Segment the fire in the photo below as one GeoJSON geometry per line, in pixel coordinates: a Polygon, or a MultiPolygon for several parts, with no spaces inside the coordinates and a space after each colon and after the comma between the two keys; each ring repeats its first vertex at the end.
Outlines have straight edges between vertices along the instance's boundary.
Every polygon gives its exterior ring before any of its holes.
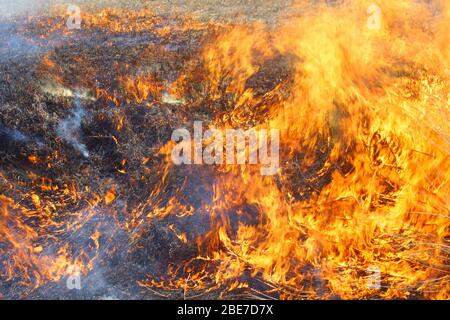
{"type": "Polygon", "coordinates": [[[28,160],[31,162],[29,163],[36,164],[39,162],[39,158],[35,155],[33,154],[28,156],[28,160]]]}
{"type": "Polygon", "coordinates": [[[105,203],[108,205],[112,203],[115,200],[116,196],[116,189],[113,187],[106,193],[105,198],[105,203]]]}
{"type": "MultiPolygon", "coordinates": [[[[441,37],[439,22],[431,33],[423,27],[432,19],[432,12],[423,5],[401,0],[395,4],[382,3],[385,19],[383,29],[376,31],[362,29],[363,13],[369,2],[351,3],[336,7],[318,6],[314,11],[271,32],[260,28],[235,27],[212,43],[204,52],[206,74],[203,79],[208,87],[208,99],[219,102],[226,95],[234,97],[226,115],[227,122],[234,126],[256,120],[252,112],[267,116],[254,127],[268,126],[282,129],[284,170],[277,178],[261,177],[251,168],[234,168],[226,175],[215,180],[212,206],[205,210],[213,217],[210,233],[198,239],[201,253],[195,261],[208,261],[207,265],[216,264],[213,281],[219,286],[240,278],[247,271],[271,285],[284,298],[304,297],[304,292],[311,292],[307,298],[364,298],[372,296],[387,298],[406,298],[418,295],[439,298],[448,297],[448,240],[449,232],[448,209],[448,111],[449,101],[447,60],[443,59],[433,42],[441,37]],[[261,63],[280,57],[292,56],[295,72],[263,96],[256,95],[249,82],[263,67],[261,63]],[[366,284],[371,266],[376,266],[381,272],[383,287],[376,289],[368,288],[366,284]],[[289,97],[282,99],[284,86],[289,86],[289,97]],[[239,221],[236,226],[229,214],[234,211],[239,221]],[[313,285],[318,282],[322,285],[319,291],[313,285]]],[[[191,275],[196,272],[194,267],[188,266],[179,273],[191,275]]],[[[193,289],[204,284],[200,277],[197,284],[192,280],[193,289]]],[[[225,116],[218,115],[215,123],[222,123],[225,116]]],[[[447,15],[440,18],[446,24],[447,15]]]]}
{"type": "Polygon", "coordinates": [[[126,92],[126,97],[125,99],[127,103],[134,101],[138,103],[143,103],[141,102],[146,101],[151,97],[156,98],[160,98],[163,87],[158,81],[152,77],[146,76],[148,77],[138,77],[135,79],[122,79],[124,91],[126,92]]]}
{"type": "MultiPolygon", "coordinates": [[[[152,44],[141,50],[142,56],[122,65],[115,60],[110,67],[115,80],[99,87],[94,80],[103,70],[91,61],[90,54],[83,52],[70,62],[78,68],[74,77],[81,80],[73,85],[53,54],[42,56],[38,69],[43,78],[75,91],[83,88],[92,94],[95,108],[110,108],[97,118],[110,126],[111,136],[91,135],[91,139],[111,140],[124,157],[111,166],[121,175],[111,184],[112,176],[90,187],[79,187],[67,174],[56,182],[36,174],[44,159],[33,154],[27,157],[33,168],[27,180],[18,182],[3,172],[0,220],[0,252],[10,260],[0,259],[0,278],[10,281],[18,280],[30,290],[63,279],[68,267],[77,265],[84,275],[94,270],[100,258],[110,257],[120,250],[104,244],[116,234],[102,231],[109,226],[126,234],[130,252],[140,252],[147,233],[160,224],[168,223],[164,235],[186,251],[162,262],[165,269],[144,274],[136,283],[162,296],[197,297],[212,293],[224,298],[236,292],[248,292],[254,296],[287,299],[450,298],[449,256],[450,223],[449,214],[449,161],[450,53],[448,43],[450,12],[447,2],[377,1],[383,17],[379,29],[367,28],[367,10],[372,1],[346,1],[339,5],[295,3],[304,13],[271,28],[257,22],[238,25],[204,23],[185,17],[172,27],[164,26],[163,19],[147,11],[107,10],[85,14],[83,20],[87,30],[115,35],[144,33],[150,30],[163,39],[203,32],[207,41],[201,41],[197,52],[185,62],[171,82],[154,70],[144,68],[146,60],[175,59],[167,49],[152,44]],[[197,115],[209,125],[223,131],[231,128],[280,130],[280,169],[275,176],[261,176],[259,165],[175,166],[169,158],[175,145],[169,136],[158,140],[139,161],[133,161],[124,146],[127,134],[145,118],[133,122],[129,104],[144,115],[162,108],[164,120],[186,107],[185,121],[192,124],[197,115]],[[65,240],[62,234],[83,234],[84,227],[90,231],[80,249],[73,239],[65,240]],[[195,231],[183,226],[190,221],[194,225],[203,224],[195,231]],[[369,285],[375,274],[381,280],[378,286],[369,285]],[[143,194],[132,195],[139,188],[146,188],[143,194]]],[[[40,26],[47,36],[59,28],[53,18],[40,26]]],[[[46,162],[71,160],[48,157],[46,162]]],[[[151,138],[142,136],[142,144],[151,138]]]]}

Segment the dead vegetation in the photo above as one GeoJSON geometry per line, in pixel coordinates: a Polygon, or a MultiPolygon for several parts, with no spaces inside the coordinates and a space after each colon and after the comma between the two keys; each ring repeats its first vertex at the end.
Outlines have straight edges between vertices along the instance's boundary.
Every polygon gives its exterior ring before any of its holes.
{"type": "MultiPolygon", "coordinates": [[[[260,8],[243,1],[218,18],[213,13],[218,3],[212,0],[202,7],[187,3],[187,12],[197,12],[199,21],[182,11],[172,14],[161,0],[154,3],[159,9],[130,11],[121,9],[104,10],[85,15],[82,30],[67,32],[63,14],[2,22],[0,34],[6,46],[0,47],[0,239],[0,293],[2,298],[160,299],[167,298],[401,298],[446,297],[448,284],[448,213],[445,200],[448,163],[443,156],[442,137],[432,128],[419,127],[425,141],[414,150],[410,130],[398,126],[408,120],[398,109],[406,105],[429,106],[426,94],[431,91],[438,102],[447,96],[439,75],[429,77],[420,57],[409,63],[410,56],[395,59],[399,50],[389,50],[392,40],[364,35],[376,50],[386,48],[387,64],[375,62],[363,71],[357,33],[338,28],[325,33],[320,15],[306,18],[321,32],[306,27],[301,37],[285,38],[286,32],[272,32],[272,22],[260,24],[270,8],[260,8]],[[194,120],[221,127],[253,128],[274,122],[285,130],[281,146],[281,173],[268,180],[248,169],[207,166],[173,166],[169,158],[172,132],[179,127],[192,128],[194,120]],[[385,265],[383,284],[380,290],[366,290],[366,267],[374,263],[385,265]],[[79,266],[83,277],[83,290],[66,290],[67,267],[79,266]],[[223,22],[244,6],[245,24],[223,22]],[[431,148],[426,135],[440,148],[431,148]],[[354,45],[355,55],[344,44],[354,45]],[[318,35],[326,38],[316,43],[318,35]]],[[[273,12],[283,12],[277,4],[273,12]]]]}

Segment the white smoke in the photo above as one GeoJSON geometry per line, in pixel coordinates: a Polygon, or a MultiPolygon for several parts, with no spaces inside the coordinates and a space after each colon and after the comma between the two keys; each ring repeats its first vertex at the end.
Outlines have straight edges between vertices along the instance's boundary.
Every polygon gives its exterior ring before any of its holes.
{"type": "Polygon", "coordinates": [[[10,17],[20,15],[31,15],[36,13],[46,2],[51,2],[48,0],[0,0],[0,17],[10,17]]]}
{"type": "Polygon", "coordinates": [[[0,0],[0,18],[5,18],[17,16],[22,16],[35,15],[41,13],[48,13],[49,9],[53,8],[57,6],[67,6],[74,5],[79,6],[82,8],[85,6],[103,6],[116,5],[122,3],[128,3],[124,0],[53,0],[0,0]]]}
{"type": "Polygon", "coordinates": [[[76,97],[75,102],[75,107],[70,116],[60,122],[57,128],[57,132],[58,136],[68,143],[81,153],[85,158],[89,158],[89,153],[85,144],[80,141],[82,135],[81,130],[81,122],[85,114],[83,106],[81,105],[79,97],[76,97]]]}

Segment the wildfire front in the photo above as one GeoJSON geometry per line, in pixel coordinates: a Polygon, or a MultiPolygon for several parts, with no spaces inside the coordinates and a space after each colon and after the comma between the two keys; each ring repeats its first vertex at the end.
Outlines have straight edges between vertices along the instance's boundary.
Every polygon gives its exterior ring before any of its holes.
{"type": "Polygon", "coordinates": [[[47,298],[88,299],[448,299],[450,290],[449,142],[450,78],[450,5],[446,0],[350,1],[265,1],[254,11],[251,3],[232,2],[227,11],[212,0],[203,7],[186,2],[173,9],[166,1],[156,0],[147,5],[112,1],[109,7],[92,3],[52,6],[44,1],[35,10],[0,16],[0,299],[40,299],[47,298]]]}

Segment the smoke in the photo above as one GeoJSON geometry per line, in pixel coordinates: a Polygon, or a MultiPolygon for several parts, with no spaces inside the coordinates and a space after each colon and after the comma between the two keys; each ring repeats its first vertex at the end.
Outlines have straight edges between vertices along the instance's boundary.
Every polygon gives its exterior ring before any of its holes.
{"type": "Polygon", "coordinates": [[[0,136],[3,135],[4,135],[10,140],[17,142],[25,142],[30,140],[29,137],[24,134],[18,130],[5,127],[3,127],[0,123],[0,136]]]}
{"type": "Polygon", "coordinates": [[[11,17],[21,15],[28,15],[37,13],[42,6],[46,3],[50,3],[50,0],[0,0],[0,18],[5,17],[11,17]]]}
{"type": "Polygon", "coordinates": [[[127,4],[127,1],[119,0],[0,0],[0,19],[5,18],[18,16],[22,16],[35,15],[41,13],[48,13],[49,9],[63,6],[76,5],[81,7],[86,6],[91,7],[89,6],[101,7],[114,5],[127,4]]]}
{"type": "Polygon", "coordinates": [[[0,25],[0,62],[6,62],[9,60],[15,60],[33,56],[41,52],[42,48],[37,45],[25,40],[23,37],[15,34],[12,28],[5,28],[0,25]]]}
{"type": "Polygon", "coordinates": [[[81,122],[85,114],[84,109],[80,102],[80,97],[79,99],[78,94],[75,99],[75,108],[70,116],[60,122],[57,128],[57,132],[58,136],[68,143],[74,148],[80,152],[85,158],[89,158],[89,153],[86,146],[80,140],[82,135],[81,128],[81,122]]]}

